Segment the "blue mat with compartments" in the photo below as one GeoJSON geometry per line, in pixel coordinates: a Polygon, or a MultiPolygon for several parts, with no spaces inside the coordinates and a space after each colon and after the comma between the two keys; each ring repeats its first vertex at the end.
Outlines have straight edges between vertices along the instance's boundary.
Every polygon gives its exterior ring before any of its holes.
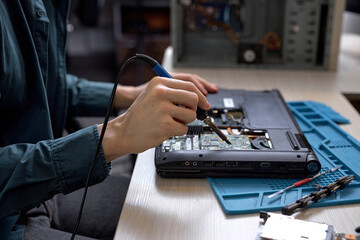
{"type": "Polygon", "coordinates": [[[350,185],[313,205],[310,207],[316,207],[355,203],[360,203],[360,142],[341,129],[336,123],[349,123],[349,121],[338,114],[329,107],[321,103],[308,101],[300,102],[288,102],[289,107],[296,119],[298,123],[319,159],[322,165],[321,171],[325,171],[334,167],[342,165],[342,168],[334,172],[326,174],[300,187],[289,190],[282,194],[269,199],[269,195],[292,184],[301,179],[281,179],[259,178],[208,178],[209,181],[216,195],[224,210],[228,214],[242,214],[255,213],[261,210],[268,211],[278,211],[284,206],[294,202],[298,199],[316,190],[312,185],[312,183],[318,184],[324,186],[334,181],[338,178],[347,175],[354,175],[355,179],[350,184],[350,185]]]}

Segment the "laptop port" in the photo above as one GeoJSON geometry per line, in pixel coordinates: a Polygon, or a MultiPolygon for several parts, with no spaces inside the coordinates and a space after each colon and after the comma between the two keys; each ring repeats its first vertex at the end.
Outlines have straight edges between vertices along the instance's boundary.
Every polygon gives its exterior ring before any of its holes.
{"type": "Polygon", "coordinates": [[[217,162],[216,161],[215,166],[225,166],[225,163],[223,162],[217,162]]]}
{"type": "Polygon", "coordinates": [[[234,166],[238,166],[238,162],[234,162],[233,161],[229,162],[226,162],[226,166],[233,167],[234,166]]]}
{"type": "Polygon", "coordinates": [[[183,164],[185,164],[185,166],[189,166],[190,164],[191,163],[187,161],[183,164]]]}
{"type": "Polygon", "coordinates": [[[239,163],[238,166],[239,168],[243,168],[246,169],[244,168],[249,169],[251,168],[251,163],[239,163]]]}
{"type": "Polygon", "coordinates": [[[203,162],[203,164],[205,167],[209,167],[213,166],[213,162],[209,161],[205,161],[207,162],[203,162]]]}

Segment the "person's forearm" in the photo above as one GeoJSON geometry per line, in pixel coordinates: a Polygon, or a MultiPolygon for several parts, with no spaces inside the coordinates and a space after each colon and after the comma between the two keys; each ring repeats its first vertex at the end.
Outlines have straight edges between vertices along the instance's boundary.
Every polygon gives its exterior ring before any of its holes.
{"type": "MultiPolygon", "coordinates": [[[[99,134],[94,125],[63,137],[53,140],[45,140],[34,144],[26,143],[20,143],[6,146],[0,148],[0,185],[5,187],[0,190],[0,218],[14,213],[44,201],[59,193],[67,194],[84,186],[87,175],[96,150],[98,142],[99,134]]],[[[97,158],[90,182],[91,185],[101,182],[109,175],[110,169],[110,165],[106,164],[103,151],[101,151],[97,158]]]]}

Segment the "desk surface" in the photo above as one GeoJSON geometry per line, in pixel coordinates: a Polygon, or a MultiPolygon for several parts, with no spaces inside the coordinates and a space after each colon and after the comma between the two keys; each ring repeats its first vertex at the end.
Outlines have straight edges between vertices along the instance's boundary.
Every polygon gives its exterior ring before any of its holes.
{"type": "MultiPolygon", "coordinates": [[[[224,213],[215,195],[206,179],[164,179],[156,175],[154,164],[154,150],[151,149],[143,153],[139,154],[117,229],[115,239],[254,239],[258,231],[260,224],[259,214],[253,214],[229,216],[224,213]]],[[[198,74],[211,82],[218,83],[221,88],[260,90],[277,88],[281,91],[286,101],[309,100],[324,102],[342,115],[350,120],[352,124],[340,126],[346,131],[360,141],[360,116],[341,93],[360,93],[360,50],[358,55],[346,50],[348,45],[346,45],[341,52],[337,72],[311,71],[267,70],[225,69],[178,69],[174,71],[184,71],[198,74]]],[[[336,206],[308,209],[293,216],[298,219],[322,222],[332,225],[336,231],[355,234],[354,228],[360,226],[360,204],[336,206]]],[[[171,69],[170,51],[165,59],[167,69],[171,69]]]]}

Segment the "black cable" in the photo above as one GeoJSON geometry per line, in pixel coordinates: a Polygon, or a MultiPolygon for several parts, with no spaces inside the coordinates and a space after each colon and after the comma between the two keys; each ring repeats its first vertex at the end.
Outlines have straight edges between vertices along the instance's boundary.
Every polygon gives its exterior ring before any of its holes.
{"type": "Polygon", "coordinates": [[[114,99],[118,83],[119,83],[120,77],[120,76],[129,63],[133,60],[139,57],[137,56],[133,56],[125,61],[118,74],[113,88],[112,93],[107,110],[103,125],[96,151],[89,170],[87,178],[83,195],[78,215],[75,227],[72,234],[71,239],[72,240],[74,240],[75,237],[80,223],[84,205],[90,180],[91,175],[96,162],[97,156],[99,152],[102,142],[104,135],[113,106],[114,99]]]}

